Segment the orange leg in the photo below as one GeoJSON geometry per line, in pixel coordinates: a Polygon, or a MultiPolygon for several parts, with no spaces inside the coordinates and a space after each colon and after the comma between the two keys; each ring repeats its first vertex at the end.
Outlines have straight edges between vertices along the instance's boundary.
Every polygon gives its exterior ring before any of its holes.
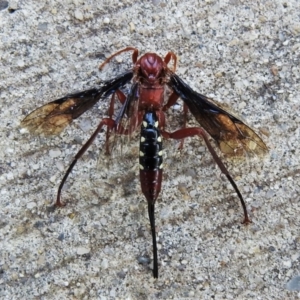
{"type": "Polygon", "coordinates": [[[93,142],[98,134],[101,130],[103,126],[107,126],[108,128],[113,129],[115,126],[115,121],[110,118],[104,118],[100,123],[97,128],[92,135],[75,156],[75,157],[71,164],[67,170],[64,176],[58,189],[57,197],[56,201],[55,206],[64,206],[65,204],[61,202],[61,192],[65,182],[71,172],[77,161],[83,155],[93,142]]]}
{"type": "MultiPolygon", "coordinates": [[[[171,106],[175,105],[176,102],[179,98],[178,94],[174,92],[170,95],[170,96],[166,104],[164,105],[163,110],[164,111],[168,110],[171,106]]],[[[183,107],[183,124],[182,128],[186,128],[187,117],[188,109],[187,105],[184,102],[183,107]]],[[[179,148],[181,150],[183,149],[184,139],[182,139],[180,143],[179,148]]]]}
{"type": "Polygon", "coordinates": [[[172,58],[173,60],[173,67],[172,71],[174,72],[176,71],[177,57],[174,53],[170,51],[170,52],[167,53],[164,59],[164,61],[167,65],[169,63],[172,58]]]}
{"type": "Polygon", "coordinates": [[[159,125],[160,130],[164,131],[165,129],[165,113],[162,111],[157,111],[156,114],[158,119],[159,125]]]}
{"type": "Polygon", "coordinates": [[[191,128],[186,128],[178,130],[172,133],[166,132],[167,131],[162,131],[161,133],[164,138],[179,139],[183,139],[187,137],[192,137],[196,135],[203,138],[209,151],[220,169],[226,176],[229,181],[233,187],[239,198],[242,205],[244,214],[244,218],[243,223],[246,224],[250,223],[251,221],[248,216],[246,205],[240,192],[236,184],[229,173],[229,172],[215,151],[211,145],[204,130],[201,128],[197,127],[193,127],[191,128]]]}
{"type": "Polygon", "coordinates": [[[137,118],[136,115],[131,118],[129,127],[128,128],[124,128],[121,124],[118,124],[116,132],[119,134],[126,135],[130,135],[135,131],[137,127],[141,125],[143,117],[143,112],[142,111],[138,112],[137,118]]]}
{"type": "MultiPolygon", "coordinates": [[[[113,118],[114,111],[115,97],[117,93],[117,97],[121,104],[124,104],[126,100],[126,96],[125,95],[122,91],[118,90],[112,95],[111,99],[110,104],[108,111],[108,114],[110,119],[114,119],[113,118]]],[[[110,154],[109,147],[109,139],[111,131],[111,127],[110,129],[107,125],[106,137],[106,141],[105,143],[106,153],[107,155],[110,154]]]]}
{"type": "Polygon", "coordinates": [[[167,102],[164,106],[163,109],[163,111],[167,111],[171,106],[175,105],[176,101],[179,99],[179,95],[174,92],[172,92],[172,93],[169,97],[169,98],[167,102]]]}
{"type": "Polygon", "coordinates": [[[105,65],[115,57],[124,52],[133,51],[132,58],[133,63],[136,63],[138,55],[138,49],[137,49],[133,47],[127,47],[113,54],[109,57],[99,66],[99,70],[102,70],[105,65]]]}
{"type": "Polygon", "coordinates": [[[143,114],[142,112],[139,112],[135,128],[124,129],[121,125],[120,123],[118,127],[116,125],[115,119],[114,121],[111,117],[107,118],[104,118],[100,123],[97,128],[92,135],[88,140],[78,152],[66,172],[64,176],[58,189],[57,197],[55,205],[60,207],[65,205],[61,200],[61,192],[66,180],[77,162],[91,145],[101,130],[103,126],[107,126],[107,127],[109,134],[112,130],[116,130],[117,133],[127,135],[131,134],[141,123],[142,122],[143,114]]]}

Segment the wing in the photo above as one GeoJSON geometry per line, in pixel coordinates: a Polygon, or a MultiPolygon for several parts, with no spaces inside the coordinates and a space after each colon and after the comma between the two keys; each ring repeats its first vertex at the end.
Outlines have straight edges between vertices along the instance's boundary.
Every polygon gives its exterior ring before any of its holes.
{"type": "Polygon", "coordinates": [[[171,72],[168,84],[171,89],[177,93],[187,106],[196,119],[200,124],[217,142],[222,152],[229,155],[242,155],[246,153],[259,155],[267,152],[268,148],[259,136],[248,126],[239,119],[221,107],[205,96],[194,91],[175,74],[171,72]]]}
{"type": "Polygon", "coordinates": [[[129,71],[111,80],[105,81],[101,83],[100,87],[91,89],[76,93],[70,94],[64,97],[51,102],[38,108],[28,115],[27,115],[21,123],[21,126],[27,128],[32,133],[49,135],[58,134],[69,124],[73,121],[72,120],[77,118],[90,108],[101,99],[105,99],[106,98],[131,80],[133,76],[133,72],[129,71]]]}

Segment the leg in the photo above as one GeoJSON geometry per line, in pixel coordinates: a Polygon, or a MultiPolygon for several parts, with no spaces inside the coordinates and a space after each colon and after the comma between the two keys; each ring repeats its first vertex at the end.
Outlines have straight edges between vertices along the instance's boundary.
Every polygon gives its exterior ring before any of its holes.
{"type": "Polygon", "coordinates": [[[158,119],[159,125],[160,130],[164,131],[165,129],[165,115],[163,111],[161,110],[162,111],[157,111],[156,114],[158,119]]]}
{"type": "Polygon", "coordinates": [[[125,129],[120,122],[117,126],[116,132],[119,134],[124,135],[131,135],[142,122],[143,116],[143,112],[137,112],[137,116],[136,114],[131,117],[129,125],[125,129]]]}
{"type": "MultiPolygon", "coordinates": [[[[186,128],[187,116],[188,111],[188,107],[184,102],[183,107],[183,124],[182,128],[186,128]]],[[[180,143],[179,149],[182,150],[183,148],[184,143],[184,139],[182,139],[180,143]]]]}
{"type": "Polygon", "coordinates": [[[177,57],[173,52],[168,52],[164,59],[164,61],[167,65],[169,63],[172,58],[173,60],[173,67],[172,71],[174,72],[176,71],[177,57]]]}
{"type": "Polygon", "coordinates": [[[183,128],[186,128],[187,116],[188,110],[188,106],[186,104],[185,102],[183,105],[184,122],[183,128]]]}
{"type": "Polygon", "coordinates": [[[115,124],[115,120],[108,118],[104,118],[100,123],[95,131],[89,139],[79,151],[76,155],[73,161],[67,170],[58,189],[57,197],[56,201],[55,206],[62,206],[66,205],[62,203],[60,199],[61,195],[61,192],[65,182],[71,172],[77,161],[86,151],[93,142],[103,126],[105,125],[111,129],[113,129],[115,124]]]}
{"type": "Polygon", "coordinates": [[[251,222],[251,220],[249,219],[247,210],[246,205],[240,192],[236,184],[229,173],[227,169],[211,145],[203,129],[198,127],[195,127],[191,128],[187,128],[181,129],[172,133],[167,133],[169,132],[162,131],[163,138],[182,139],[187,137],[191,137],[197,135],[203,138],[206,144],[208,149],[213,157],[218,166],[225,175],[233,187],[239,198],[243,208],[244,213],[244,217],[243,224],[247,224],[251,222]]]}
{"type": "MultiPolygon", "coordinates": [[[[174,91],[170,96],[166,104],[164,105],[163,110],[164,111],[168,110],[171,106],[175,105],[175,104],[179,97],[174,91]]],[[[182,128],[186,128],[186,124],[187,118],[188,108],[186,104],[184,102],[183,107],[183,115],[184,119],[183,120],[183,124],[182,128]]],[[[182,139],[180,143],[179,148],[181,150],[183,149],[184,139],[182,139]]]]}
{"type": "MultiPolygon", "coordinates": [[[[109,119],[113,119],[114,110],[115,98],[115,97],[117,93],[117,97],[121,104],[124,104],[126,100],[126,97],[122,91],[118,90],[112,95],[108,112],[109,119]]],[[[109,139],[111,131],[111,128],[108,126],[107,125],[106,138],[105,146],[106,150],[106,154],[108,155],[110,154],[109,147],[109,139]]]]}
{"type": "Polygon", "coordinates": [[[174,105],[179,98],[179,95],[174,92],[173,91],[169,98],[166,104],[164,105],[163,110],[163,111],[167,111],[170,107],[174,105]]]}
{"type": "Polygon", "coordinates": [[[132,58],[133,63],[135,64],[137,60],[138,54],[138,49],[137,49],[133,47],[127,47],[113,54],[109,57],[99,66],[99,70],[102,70],[105,65],[113,58],[124,52],[133,51],[132,58]]]}

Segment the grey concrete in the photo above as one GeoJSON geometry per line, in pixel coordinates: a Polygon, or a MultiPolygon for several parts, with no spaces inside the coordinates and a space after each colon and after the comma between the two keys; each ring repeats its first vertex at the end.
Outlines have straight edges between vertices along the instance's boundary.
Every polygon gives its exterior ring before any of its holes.
{"type": "MultiPolygon", "coordinates": [[[[7,1],[0,1],[0,118],[1,122],[0,151],[0,299],[299,299],[300,291],[294,290],[288,282],[299,275],[299,173],[300,73],[299,69],[300,39],[299,1],[119,1],[52,1],[7,1]],[[55,200],[57,188],[67,167],[78,150],[105,114],[108,103],[100,103],[70,126],[60,136],[48,138],[30,135],[18,126],[23,117],[37,107],[73,91],[95,86],[100,79],[112,78],[130,67],[130,54],[124,54],[102,72],[96,69],[106,56],[128,45],[136,46],[141,52],[154,51],[162,55],[171,50],[179,56],[178,74],[195,89],[229,106],[246,120],[264,139],[271,151],[263,158],[247,158],[241,161],[223,158],[247,202],[253,223],[246,227],[242,225],[242,211],[237,197],[199,138],[187,139],[182,153],[177,151],[178,143],[171,141],[165,142],[165,172],[162,191],[156,207],[157,229],[159,248],[159,278],[155,281],[147,265],[138,264],[152,257],[152,248],[145,200],[140,189],[138,177],[138,136],[127,143],[122,152],[116,151],[111,159],[102,152],[104,137],[103,133],[75,168],[64,189],[63,198],[68,206],[53,212],[49,208],[55,200]]],[[[172,129],[178,128],[179,112],[170,110],[167,118],[172,129]]],[[[190,125],[196,125],[191,116],[190,125]]]]}

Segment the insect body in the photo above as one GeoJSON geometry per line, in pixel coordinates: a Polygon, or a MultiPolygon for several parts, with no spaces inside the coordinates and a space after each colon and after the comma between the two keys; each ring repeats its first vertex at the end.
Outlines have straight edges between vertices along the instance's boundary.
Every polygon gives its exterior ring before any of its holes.
{"type": "Polygon", "coordinates": [[[140,148],[140,156],[139,160],[140,166],[140,177],[142,190],[146,198],[150,203],[156,200],[160,191],[161,186],[162,168],[162,140],[160,132],[158,128],[158,121],[155,112],[150,111],[145,113],[143,120],[141,129],[140,148]]]}
{"type": "Polygon", "coordinates": [[[31,113],[22,121],[22,125],[34,133],[53,134],[58,134],[69,124],[96,103],[111,96],[111,100],[108,112],[108,117],[103,118],[93,134],[75,156],[73,161],[67,170],[58,189],[55,206],[65,206],[61,201],[62,187],[77,161],[87,150],[103,127],[107,126],[106,139],[106,149],[109,153],[109,138],[111,134],[130,135],[141,126],[139,165],[140,163],[140,178],[142,191],[148,201],[148,211],[153,242],[153,277],[158,278],[158,265],[155,226],[154,204],[161,190],[162,174],[162,138],[168,138],[181,140],[187,137],[198,136],[203,138],[210,152],[218,166],[226,176],[236,192],[242,205],[244,214],[244,223],[250,222],[244,200],[233,179],[208,140],[207,133],[217,142],[222,152],[229,155],[241,155],[245,153],[262,154],[267,152],[267,147],[257,134],[239,119],[228,112],[208,98],[194,91],[175,74],[176,64],[176,55],[170,51],[163,59],[155,53],[146,53],[138,59],[138,50],[130,46],[110,56],[100,67],[100,69],[114,57],[123,52],[132,51],[133,68],[115,78],[102,82],[98,87],[77,93],[71,94],[42,106],[31,113]],[[196,127],[186,128],[185,123],[183,127],[173,132],[166,132],[165,127],[165,111],[175,104],[179,97],[184,101],[184,121],[189,110],[202,127],[196,127]],[[116,118],[113,117],[115,98],[121,102],[121,108],[117,114],[116,118]],[[126,95],[120,90],[124,85],[131,82],[131,90],[126,95]],[[165,100],[166,89],[172,90],[170,96],[165,100]],[[173,59],[173,70],[167,66],[173,59]]]}
{"type": "Polygon", "coordinates": [[[157,250],[155,232],[154,205],[161,189],[162,175],[162,140],[158,125],[159,123],[155,111],[146,111],[142,122],[140,142],[140,157],[139,161],[140,165],[140,179],[142,191],[146,198],[148,203],[148,211],[153,240],[154,266],[154,277],[158,277],[157,254],[157,250]]]}

